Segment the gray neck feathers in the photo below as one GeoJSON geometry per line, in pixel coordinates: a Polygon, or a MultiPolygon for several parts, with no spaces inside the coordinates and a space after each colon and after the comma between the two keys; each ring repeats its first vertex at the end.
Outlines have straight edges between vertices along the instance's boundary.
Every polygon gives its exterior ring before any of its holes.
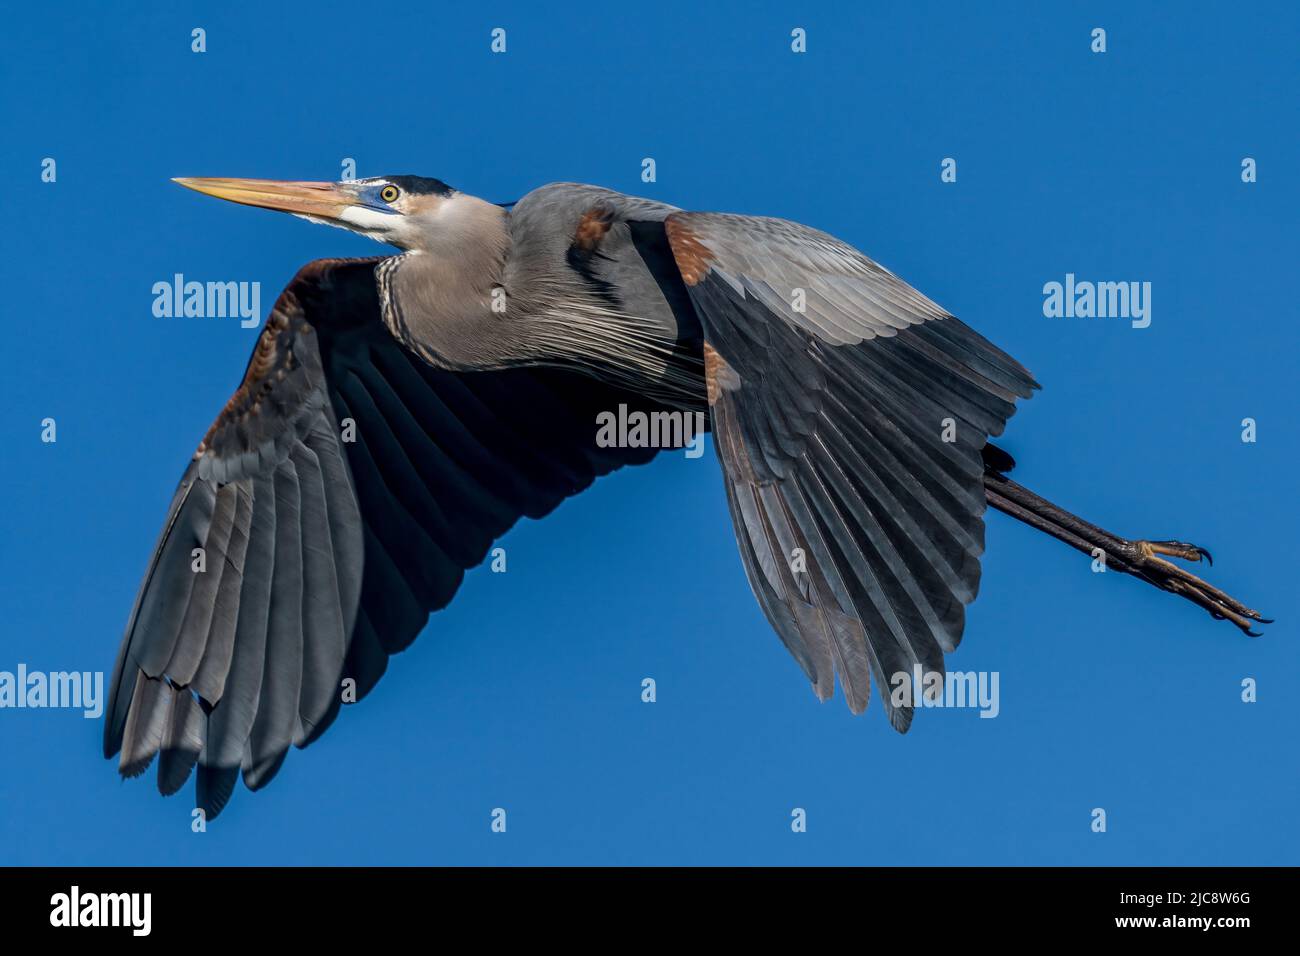
{"type": "Polygon", "coordinates": [[[493,368],[518,363],[518,327],[509,321],[509,310],[501,311],[501,283],[510,243],[506,212],[495,205],[458,193],[442,207],[421,248],[385,260],[376,268],[383,318],[393,335],[432,365],[448,369],[493,368]]]}

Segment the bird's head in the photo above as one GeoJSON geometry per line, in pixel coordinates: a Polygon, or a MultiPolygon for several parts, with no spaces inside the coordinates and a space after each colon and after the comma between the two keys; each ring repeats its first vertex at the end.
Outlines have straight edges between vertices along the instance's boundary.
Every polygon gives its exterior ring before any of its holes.
{"type": "Polygon", "coordinates": [[[187,188],[233,202],[287,212],[310,221],[341,227],[402,249],[436,252],[443,248],[452,249],[465,238],[465,233],[504,215],[499,207],[451,188],[440,180],[408,175],[394,175],[333,183],[222,178],[178,178],[173,181],[187,188]]]}

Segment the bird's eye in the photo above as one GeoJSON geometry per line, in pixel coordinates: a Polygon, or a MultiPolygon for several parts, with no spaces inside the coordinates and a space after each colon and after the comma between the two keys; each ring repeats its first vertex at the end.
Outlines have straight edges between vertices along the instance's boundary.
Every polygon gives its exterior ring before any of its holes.
{"type": "Polygon", "coordinates": [[[390,203],[396,200],[399,195],[399,191],[397,187],[390,184],[384,186],[380,192],[380,196],[383,201],[390,203]]]}

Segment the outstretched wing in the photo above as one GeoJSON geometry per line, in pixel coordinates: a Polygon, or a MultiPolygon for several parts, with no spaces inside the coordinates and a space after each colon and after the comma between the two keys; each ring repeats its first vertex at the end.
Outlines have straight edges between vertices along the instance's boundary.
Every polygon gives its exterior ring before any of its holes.
{"type": "Polygon", "coordinates": [[[677,266],[704,328],[706,378],[715,442],[724,470],[730,507],[747,576],[765,613],[823,700],[832,695],[835,674],[854,713],[866,708],[873,673],[892,726],[904,732],[911,723],[912,707],[890,701],[893,675],[944,671],[943,653],[956,649],[964,627],[964,608],[978,592],[985,501],[980,450],[1038,385],[1020,364],[864,255],[825,233],[782,220],[679,211],[666,217],[665,228],[677,266]]]}
{"type": "Polygon", "coordinates": [[[104,745],[106,757],[121,752],[120,773],[137,776],[159,755],[158,784],[163,794],[176,792],[197,762],[197,804],[213,816],[226,805],[241,768],[247,786],[257,790],[275,776],[291,744],[305,747],[333,721],[350,677],[358,700],[378,682],[390,655],[408,647],[434,611],[450,602],[466,570],[484,559],[492,542],[523,516],[539,518],[619,465],[648,461],[655,450],[597,447],[595,422],[598,411],[646,402],[584,376],[549,368],[457,373],[433,369],[400,346],[381,321],[372,260],[318,260],[303,268],[278,299],[261,333],[242,383],[214,422],[182,477],[127,626],[112,680],[104,745]]]}

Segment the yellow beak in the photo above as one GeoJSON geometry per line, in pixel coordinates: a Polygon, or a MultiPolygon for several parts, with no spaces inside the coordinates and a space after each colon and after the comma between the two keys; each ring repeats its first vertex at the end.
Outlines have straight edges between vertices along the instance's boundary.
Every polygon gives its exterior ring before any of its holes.
{"type": "Polygon", "coordinates": [[[236,203],[328,219],[338,219],[343,209],[362,203],[358,198],[335,183],[320,182],[225,178],[176,178],[172,181],[191,190],[236,203]]]}

